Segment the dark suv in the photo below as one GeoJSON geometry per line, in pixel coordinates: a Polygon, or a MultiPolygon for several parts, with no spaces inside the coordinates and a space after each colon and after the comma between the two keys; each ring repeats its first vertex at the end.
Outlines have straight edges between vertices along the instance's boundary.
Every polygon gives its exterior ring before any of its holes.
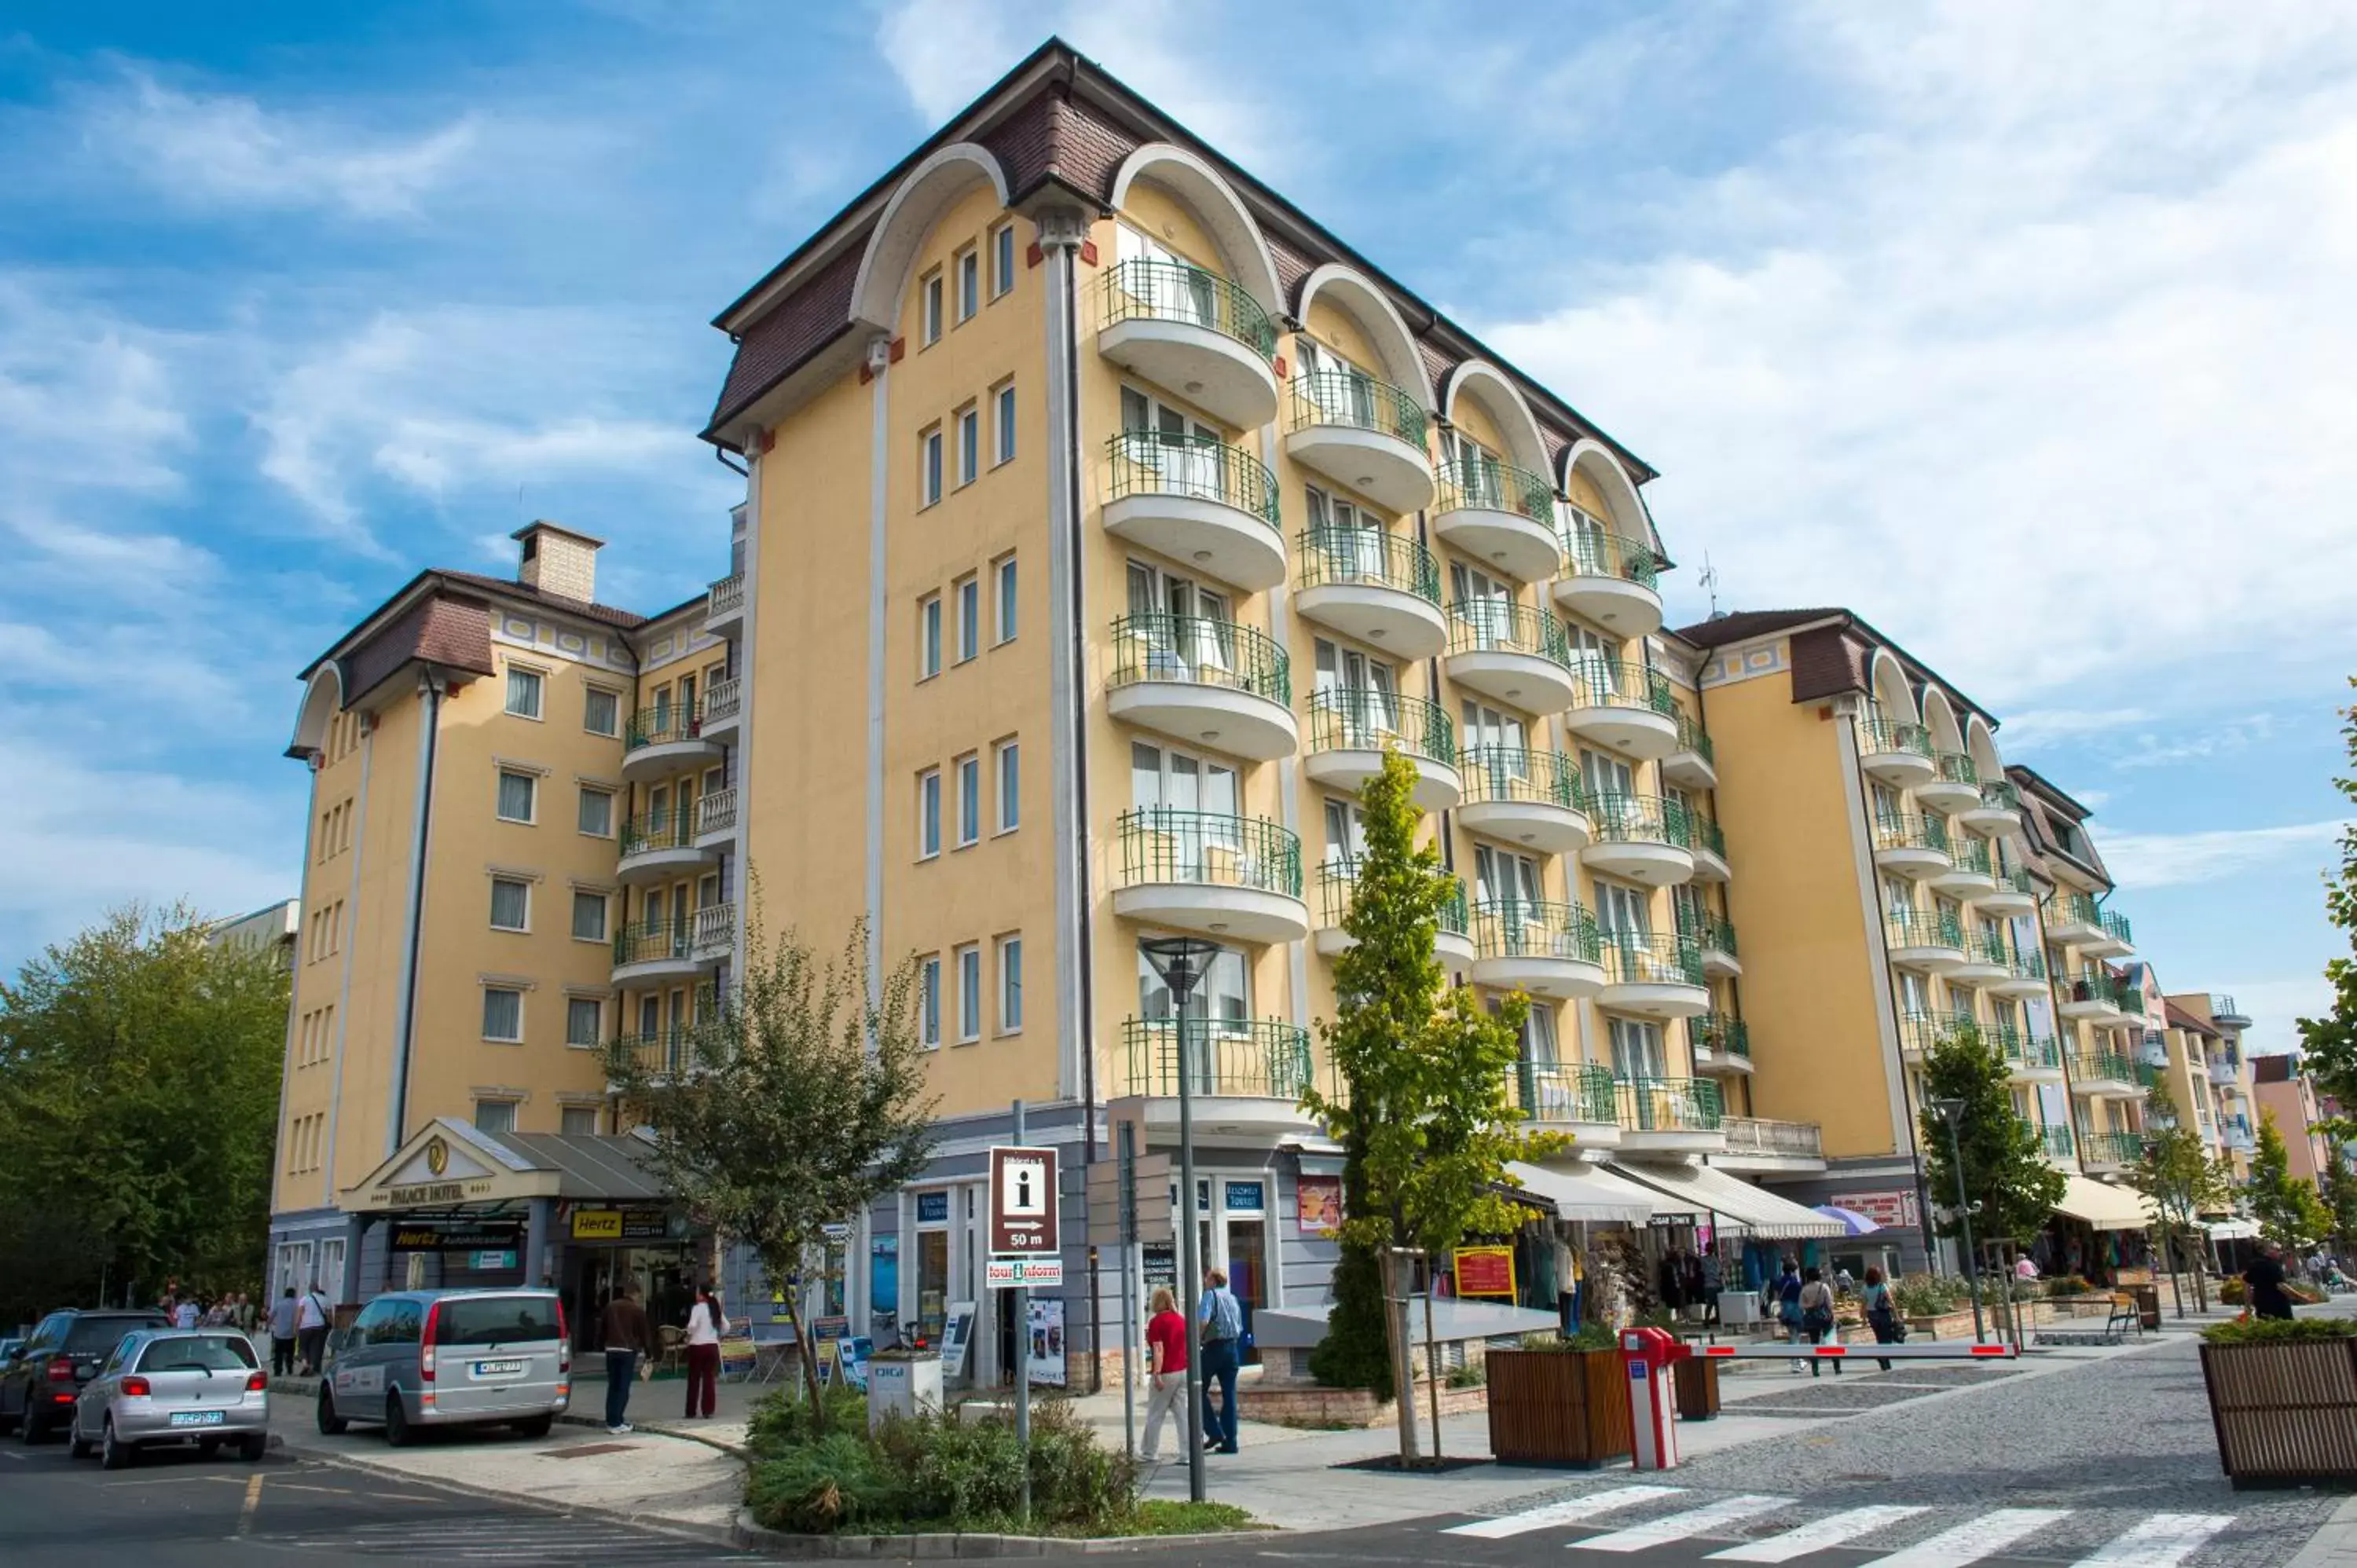
{"type": "Polygon", "coordinates": [[[64,1310],[49,1313],[0,1368],[0,1434],[14,1426],[27,1444],[38,1442],[50,1430],[60,1428],[71,1415],[79,1391],[127,1333],[135,1329],[169,1327],[163,1313],[151,1310],[64,1310]]]}

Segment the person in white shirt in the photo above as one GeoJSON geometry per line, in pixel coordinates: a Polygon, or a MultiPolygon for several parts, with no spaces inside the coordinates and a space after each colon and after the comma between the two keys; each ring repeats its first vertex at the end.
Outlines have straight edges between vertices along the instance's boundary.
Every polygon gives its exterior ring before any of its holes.
{"type": "Polygon", "coordinates": [[[697,1297],[690,1311],[686,1330],[687,1377],[685,1418],[711,1418],[716,1411],[716,1386],[720,1355],[719,1342],[726,1322],[718,1293],[708,1285],[698,1288],[697,1297]]]}
{"type": "Polygon", "coordinates": [[[317,1376],[322,1371],[324,1359],[324,1348],[329,1325],[329,1315],[327,1300],[315,1283],[297,1302],[296,1322],[302,1376],[317,1376]]]}
{"type": "Polygon", "coordinates": [[[173,1318],[174,1327],[181,1329],[192,1329],[199,1326],[199,1310],[195,1300],[191,1297],[180,1301],[174,1310],[173,1318]]]}

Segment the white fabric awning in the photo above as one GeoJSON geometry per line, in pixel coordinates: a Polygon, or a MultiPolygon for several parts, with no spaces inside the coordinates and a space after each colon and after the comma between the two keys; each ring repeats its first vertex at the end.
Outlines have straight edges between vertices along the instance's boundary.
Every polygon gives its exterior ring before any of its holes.
{"type": "Polygon", "coordinates": [[[2255,1240],[2259,1234],[2259,1229],[2254,1221],[2242,1219],[2231,1219],[2223,1220],[2203,1222],[2203,1228],[2211,1238],[2217,1240],[2255,1240]]]}
{"type": "Polygon", "coordinates": [[[1847,1228],[1841,1222],[1717,1169],[1701,1165],[1646,1165],[1618,1164],[1611,1169],[1674,1199],[1672,1204],[1656,1206],[1700,1212],[1724,1229],[1770,1240],[1844,1237],[1847,1228]]]}
{"type": "Polygon", "coordinates": [[[1556,1168],[1521,1162],[1509,1162],[1507,1167],[1527,1195],[1552,1205],[1559,1218],[1568,1220],[1644,1225],[1658,1208],[1670,1207],[1647,1189],[1623,1180],[1599,1165],[1583,1162],[1556,1168]]]}
{"type": "Polygon", "coordinates": [[[2112,1187],[2076,1174],[2066,1174],[2066,1191],[2055,1207],[2059,1211],[2081,1219],[2098,1230],[2143,1230],[2152,1223],[2140,1195],[2131,1190],[2112,1187]]]}

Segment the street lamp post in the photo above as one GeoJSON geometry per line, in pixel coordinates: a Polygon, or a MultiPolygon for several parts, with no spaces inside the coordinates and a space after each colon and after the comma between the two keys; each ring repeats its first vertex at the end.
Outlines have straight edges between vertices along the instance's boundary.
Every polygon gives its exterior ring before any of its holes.
{"type": "Polygon", "coordinates": [[[1930,1101],[1931,1107],[1946,1126],[1958,1197],[1958,1212],[1964,1264],[1975,1316],[1976,1343],[1984,1338],[1984,1321],[1969,1212],[1969,1204],[1961,1157],[1958,1129],[1966,1102],[1960,1098],[1945,1098],[1930,1101]]]}
{"type": "MultiPolygon", "coordinates": [[[[1180,1231],[1181,1293],[1189,1344],[1195,1343],[1201,1269],[1199,1256],[1189,1066],[1186,1036],[1185,1005],[1220,949],[1216,943],[1199,938],[1163,938],[1142,940],[1138,947],[1168,990],[1175,1039],[1179,1122],[1180,1201],[1175,1217],[1180,1231]]],[[[1198,1347],[1189,1354],[1186,1370],[1187,1434],[1189,1498],[1197,1503],[1206,1499],[1206,1477],[1202,1427],[1203,1409],[1198,1347]]]]}

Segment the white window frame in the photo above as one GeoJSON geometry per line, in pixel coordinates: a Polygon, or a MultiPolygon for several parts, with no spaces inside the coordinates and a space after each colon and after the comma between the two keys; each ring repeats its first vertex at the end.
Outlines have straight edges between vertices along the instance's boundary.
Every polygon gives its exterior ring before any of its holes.
{"type": "Polygon", "coordinates": [[[1023,944],[1020,933],[1009,933],[997,938],[996,943],[996,1003],[997,1008],[996,1032],[1001,1036],[1019,1035],[1023,1026],[1023,944]]]}
{"type": "Polygon", "coordinates": [[[584,687],[583,724],[585,732],[608,738],[619,737],[621,727],[620,716],[622,694],[613,689],[594,684],[584,687]],[[604,698],[611,706],[613,722],[611,727],[599,729],[590,723],[592,705],[597,698],[604,698]]]}
{"type": "Polygon", "coordinates": [[[967,753],[954,759],[952,765],[957,779],[957,796],[956,847],[961,849],[974,845],[980,841],[983,817],[981,760],[979,753],[967,753]]]}
{"type": "Polygon", "coordinates": [[[515,1132],[516,1113],[521,1102],[511,1099],[478,1099],[473,1103],[473,1125],[479,1131],[494,1134],[515,1132]],[[481,1120],[484,1110],[493,1107],[502,1108],[506,1113],[506,1126],[485,1126],[481,1120]]]}
{"type": "Polygon", "coordinates": [[[942,621],[944,612],[941,595],[935,591],[920,598],[918,618],[920,639],[918,664],[920,682],[929,680],[942,672],[944,647],[942,621]]]}
{"type": "Polygon", "coordinates": [[[995,646],[1012,641],[1017,634],[1019,615],[1017,596],[1019,587],[1017,553],[1009,553],[994,562],[995,626],[995,646]]]}
{"type": "Polygon", "coordinates": [[[920,348],[929,348],[940,340],[943,331],[945,281],[942,270],[936,266],[920,279],[920,348]]]}
{"type": "Polygon", "coordinates": [[[927,1049],[938,1049],[942,1042],[942,968],[941,955],[933,952],[920,959],[917,1003],[920,1046],[927,1049]]]}
{"type": "Polygon", "coordinates": [[[958,1044],[977,1043],[982,1038],[985,1004],[982,948],[979,943],[969,943],[955,949],[952,955],[956,962],[958,1044]]]}
{"type": "Polygon", "coordinates": [[[1008,738],[996,743],[993,747],[993,776],[996,800],[996,815],[994,837],[1018,831],[1021,820],[1021,770],[1019,740],[1008,738]]]}
{"type": "Polygon", "coordinates": [[[503,696],[503,710],[507,714],[534,722],[544,722],[546,703],[547,672],[537,667],[509,661],[506,671],[506,687],[503,696]],[[526,682],[533,699],[530,712],[518,708],[515,703],[519,677],[526,682]]]}
{"type": "Polygon", "coordinates": [[[953,258],[953,274],[957,290],[954,304],[954,324],[963,325],[978,314],[983,303],[982,260],[977,246],[968,245],[958,251],[953,258]]]}
{"type": "Polygon", "coordinates": [[[1016,394],[1013,381],[999,383],[992,392],[993,421],[993,467],[1003,465],[1015,457],[1017,431],[1016,394]]]}
{"type": "Polygon", "coordinates": [[[612,908],[611,895],[601,890],[576,887],[573,890],[572,933],[574,940],[604,944],[611,942],[612,908]],[[599,910],[597,935],[586,937],[579,930],[579,917],[584,906],[584,900],[594,900],[599,910]]]}
{"type": "Polygon", "coordinates": [[[976,481],[982,467],[982,417],[979,404],[967,403],[953,415],[958,435],[957,471],[956,487],[962,489],[976,481]]]}
{"type": "Polygon", "coordinates": [[[503,1044],[522,1044],[525,1034],[525,996],[523,989],[518,986],[485,984],[482,988],[483,998],[482,1037],[487,1042],[503,1044]],[[490,999],[496,994],[512,995],[515,999],[515,1032],[511,1037],[490,1033],[490,999]]]}
{"type": "Polygon", "coordinates": [[[495,799],[495,815],[499,821],[522,825],[536,825],[540,779],[539,775],[519,768],[500,768],[496,770],[495,799]],[[504,810],[505,784],[510,778],[523,780],[529,794],[531,802],[527,815],[520,817],[510,815],[504,810]]]}
{"type": "Polygon", "coordinates": [[[952,585],[957,614],[956,639],[956,662],[963,663],[977,657],[982,646],[980,588],[978,576],[969,574],[952,585]]]}
{"type": "Polygon", "coordinates": [[[938,767],[922,770],[918,774],[918,859],[928,860],[937,858],[942,852],[942,773],[938,767]]]}
{"type": "Polygon", "coordinates": [[[604,1001],[594,997],[567,997],[566,1002],[565,1043],[571,1048],[597,1048],[602,1044],[604,1026],[604,1001]],[[573,1038],[575,1019],[584,1005],[594,1010],[595,1022],[588,1041],[579,1041],[573,1038]]]}
{"type": "Polygon", "coordinates": [[[579,787],[576,807],[576,832],[585,836],[610,840],[615,836],[615,811],[616,793],[614,789],[601,786],[585,784],[579,787]],[[601,799],[604,802],[605,828],[601,831],[596,831],[581,824],[582,808],[592,799],[601,799]]]}
{"type": "Polygon", "coordinates": [[[560,1109],[560,1133],[571,1135],[597,1135],[600,1108],[594,1105],[562,1105],[560,1109]],[[569,1124],[576,1117],[585,1115],[588,1118],[590,1125],[587,1133],[570,1133],[569,1124]]]}
{"type": "Polygon", "coordinates": [[[920,510],[938,504],[942,498],[945,475],[944,433],[942,424],[934,424],[920,434],[920,510]]]}
{"type": "Polygon", "coordinates": [[[1014,222],[1010,220],[995,226],[989,232],[993,271],[990,298],[995,301],[1011,293],[1015,284],[1017,257],[1014,222]]]}
{"type": "Polygon", "coordinates": [[[517,934],[529,934],[532,928],[532,883],[528,878],[495,875],[490,879],[491,889],[490,908],[486,916],[491,930],[517,934]],[[522,905],[522,919],[516,925],[503,925],[498,922],[497,916],[500,889],[503,886],[513,887],[521,893],[522,905]]]}

